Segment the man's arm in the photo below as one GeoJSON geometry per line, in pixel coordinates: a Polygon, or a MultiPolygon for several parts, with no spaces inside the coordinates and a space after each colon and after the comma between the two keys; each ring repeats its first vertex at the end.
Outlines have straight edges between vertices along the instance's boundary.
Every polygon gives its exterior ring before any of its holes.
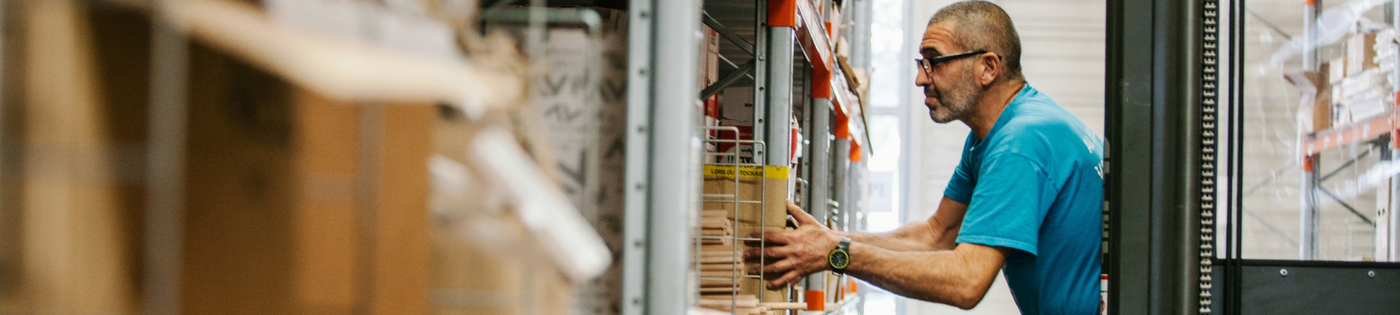
{"type": "Polygon", "coordinates": [[[952,250],[943,250],[924,252],[898,252],[854,242],[850,245],[851,265],[846,269],[847,273],[891,292],[907,297],[950,305],[966,310],[977,306],[985,295],[1005,262],[1006,257],[1011,249],[968,243],[959,244],[952,250]]]}
{"type": "MultiPolygon", "coordinates": [[[[956,238],[968,206],[944,196],[935,214],[925,221],[914,222],[889,232],[880,233],[858,232],[835,232],[839,235],[849,237],[852,241],[893,251],[919,251],[950,250],[954,248],[956,238]]],[[[789,208],[797,208],[791,202],[789,208]]]]}
{"type": "MultiPolygon", "coordinates": [[[[847,273],[904,296],[953,305],[967,310],[979,303],[1005,261],[1006,254],[1009,249],[972,244],[959,244],[943,250],[905,251],[882,248],[853,239],[850,250],[852,264],[847,268],[847,273]]],[[[840,235],[822,225],[809,214],[792,205],[788,210],[801,224],[797,230],[788,232],[767,232],[762,235],[772,246],[763,250],[764,255],[776,259],[764,268],[764,272],[784,275],[768,283],[770,288],[798,282],[802,276],[831,268],[826,260],[827,253],[839,243],[840,235]]],[[[945,226],[953,223],[949,217],[956,217],[959,225],[966,206],[946,198],[939,212],[924,226],[945,226]]],[[[934,240],[951,243],[956,239],[957,229],[946,229],[935,238],[930,234],[924,238],[931,248],[934,240]]],[[[744,252],[745,259],[758,256],[758,249],[744,252]]],[[[914,246],[910,243],[894,237],[896,241],[887,244],[914,246]]],[[[756,268],[749,273],[757,274],[756,268]]]]}

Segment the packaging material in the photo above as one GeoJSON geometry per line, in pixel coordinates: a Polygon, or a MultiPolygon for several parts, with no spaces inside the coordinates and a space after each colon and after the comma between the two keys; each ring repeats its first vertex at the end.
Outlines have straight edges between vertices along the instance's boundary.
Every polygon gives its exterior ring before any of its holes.
{"type": "Polygon", "coordinates": [[[191,49],[185,229],[181,312],[188,314],[225,313],[256,314],[349,313],[362,306],[373,314],[420,314],[428,312],[429,234],[427,213],[428,183],[426,164],[432,137],[432,106],[395,104],[367,105],[333,101],[303,90],[199,44],[191,49]]]}
{"type": "MultiPolygon", "coordinates": [[[[546,51],[542,61],[547,67],[542,76],[534,79],[530,94],[531,107],[542,116],[540,123],[547,126],[548,149],[552,151],[552,160],[543,163],[557,167],[555,180],[563,188],[570,202],[603,240],[613,257],[620,257],[622,245],[622,209],[625,166],[626,105],[627,11],[589,8],[550,8],[552,14],[581,17],[588,21],[595,13],[599,19],[597,33],[581,24],[550,24],[545,40],[546,51]]],[[[613,263],[599,278],[579,284],[571,311],[545,313],[616,314],[621,308],[621,266],[613,263]]],[[[516,40],[525,41],[524,23],[504,23],[488,25],[488,29],[498,27],[518,36],[516,40]]]]}
{"type": "Polygon", "coordinates": [[[1329,62],[1328,81],[1331,85],[1336,85],[1347,77],[1346,69],[1347,69],[1347,56],[1341,56],[1334,59],[1329,62]]]}
{"type": "Polygon", "coordinates": [[[1331,89],[1324,74],[1328,73],[1328,64],[1321,64],[1319,71],[1295,72],[1285,74],[1285,79],[1299,89],[1301,97],[1298,122],[1300,129],[1306,132],[1317,132],[1331,128],[1333,111],[1331,97],[1332,93],[1328,93],[1331,89]]]}
{"type": "Polygon", "coordinates": [[[0,225],[0,301],[0,314],[129,314],[139,312],[139,274],[140,215],[145,202],[140,173],[131,171],[143,162],[140,150],[145,131],[148,58],[127,58],[144,55],[149,46],[149,25],[139,12],[96,12],[79,1],[6,2],[5,61],[4,126],[4,176],[0,176],[0,225]],[[97,65],[113,60],[103,68],[97,65]]]}
{"type": "MultiPolygon", "coordinates": [[[[719,33],[708,26],[701,24],[701,31],[703,38],[700,48],[699,56],[700,64],[698,70],[699,76],[697,90],[698,92],[718,82],[719,50],[719,33]]],[[[700,127],[716,127],[720,125],[720,92],[705,99],[700,103],[700,127]]],[[[709,131],[704,136],[714,139],[720,135],[718,131],[709,131]]],[[[706,152],[714,152],[718,149],[707,143],[706,152]]]]}
{"type": "Polygon", "coordinates": [[[1389,73],[1383,72],[1378,68],[1372,68],[1353,76],[1349,76],[1340,83],[1340,93],[1335,94],[1341,98],[1333,100],[1344,106],[1349,116],[1349,121],[1359,121],[1383,113],[1391,106],[1392,100],[1391,85],[1389,81],[1389,73]]]}
{"type": "MultiPolygon", "coordinates": [[[[734,222],[733,230],[735,235],[743,237],[763,231],[783,231],[787,223],[787,212],[786,208],[788,167],[766,166],[739,166],[736,170],[735,166],[706,165],[704,169],[703,193],[709,195],[735,195],[739,201],[762,201],[761,204],[741,202],[737,204],[737,217],[735,213],[736,204],[731,202],[710,202],[713,198],[707,199],[702,208],[703,213],[722,215],[725,220],[734,222]]],[[[739,294],[762,295],[760,302],[788,302],[787,294],[785,289],[771,290],[766,289],[763,279],[744,278],[739,281],[739,294]]],[[[744,269],[760,267],[760,262],[756,260],[744,262],[744,269]]],[[[748,242],[741,244],[740,251],[758,247],[756,243],[748,242]]],[[[771,280],[782,275],[764,275],[771,280]]],[[[728,290],[722,292],[727,294],[728,290]]]]}
{"type": "Polygon", "coordinates": [[[1345,3],[1326,8],[1316,19],[1315,23],[1317,36],[1311,37],[1311,42],[1305,42],[1309,37],[1303,36],[1295,36],[1271,55],[1269,64],[1277,67],[1283,64],[1292,57],[1306,50],[1313,49],[1331,44],[1343,38],[1353,28],[1364,13],[1375,7],[1390,2],[1386,0],[1352,0],[1345,3]]]}
{"type": "Polygon", "coordinates": [[[1364,33],[1351,36],[1346,43],[1346,57],[1349,62],[1345,66],[1347,76],[1359,75],[1364,71],[1376,68],[1378,64],[1373,60],[1376,55],[1376,51],[1374,49],[1376,37],[1376,33],[1364,33]]]}
{"type": "MultiPolygon", "coordinates": [[[[737,135],[730,131],[718,131],[716,138],[722,140],[753,140],[754,98],[753,87],[748,86],[726,88],[723,93],[723,97],[719,103],[718,110],[719,117],[718,126],[733,127],[738,129],[737,135]]],[[[718,163],[733,163],[732,157],[738,156],[739,163],[750,164],[754,163],[753,147],[748,145],[737,145],[733,143],[718,143],[717,152],[728,154],[719,156],[711,162],[718,163]]]]}

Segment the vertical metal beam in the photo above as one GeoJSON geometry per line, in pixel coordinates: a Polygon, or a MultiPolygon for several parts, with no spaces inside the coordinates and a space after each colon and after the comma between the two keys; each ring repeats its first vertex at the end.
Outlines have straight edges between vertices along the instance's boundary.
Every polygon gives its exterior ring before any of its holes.
{"type": "Polygon", "coordinates": [[[1299,260],[1314,260],[1318,258],[1317,251],[1318,245],[1319,207],[1317,187],[1320,182],[1318,170],[1319,165],[1318,161],[1319,155],[1309,155],[1304,157],[1302,162],[1301,183],[1299,222],[1300,235],[1299,246],[1299,260]]]}
{"type": "MultiPolygon", "coordinates": [[[[1388,261],[1390,249],[1390,233],[1391,227],[1389,220],[1391,206],[1394,195],[1392,193],[1392,187],[1395,183],[1395,179],[1391,178],[1377,183],[1376,190],[1377,196],[1376,198],[1375,225],[1373,240],[1374,245],[1372,254],[1376,261],[1388,261]]],[[[1384,163],[1391,163],[1395,161],[1395,152],[1386,147],[1379,158],[1384,163]]]]}
{"type": "MultiPolygon", "coordinates": [[[[1389,206],[1383,217],[1376,217],[1378,226],[1382,220],[1387,221],[1386,233],[1377,232],[1379,237],[1385,239],[1385,252],[1377,252],[1376,261],[1383,261],[1400,262],[1400,215],[1393,213],[1400,204],[1400,176],[1391,178],[1389,188],[1386,192],[1390,201],[1389,206]]],[[[1396,32],[1400,32],[1400,1],[1394,1],[1390,4],[1391,12],[1389,21],[1396,32]]],[[[1393,71],[1391,80],[1393,89],[1400,96],[1400,71],[1393,71]]],[[[1390,145],[1392,160],[1400,156],[1400,148],[1394,146],[1398,139],[1393,139],[1398,135],[1392,134],[1390,145]]],[[[1393,62],[1400,62],[1400,53],[1392,56],[1393,62]]]]}
{"type": "Polygon", "coordinates": [[[651,147],[650,142],[652,73],[652,43],[654,20],[652,0],[630,0],[629,5],[628,27],[627,102],[627,125],[625,158],[623,231],[624,237],[624,247],[622,251],[622,315],[647,315],[647,267],[648,248],[647,243],[648,219],[647,210],[651,147]]]}
{"type": "MultiPolygon", "coordinates": [[[[1319,206],[1316,188],[1320,181],[1318,174],[1318,155],[1312,155],[1304,158],[1301,177],[1302,184],[1300,198],[1300,237],[1299,260],[1313,260],[1318,258],[1317,251],[1318,244],[1319,206]]],[[[1305,45],[1315,42],[1317,38],[1315,19],[1321,12],[1321,0],[1305,2],[1303,30],[1303,36],[1305,45]]],[[[1318,49],[1305,47],[1302,54],[1303,67],[1305,71],[1319,71],[1319,64],[1318,49]]]]}
{"type": "Polygon", "coordinates": [[[850,139],[846,138],[835,139],[830,159],[832,167],[832,181],[834,184],[832,190],[833,199],[837,202],[837,207],[839,210],[839,228],[843,230],[851,230],[857,226],[850,223],[854,218],[853,212],[856,210],[848,193],[853,190],[853,184],[850,180],[849,172],[851,163],[848,157],[850,139]]]}
{"type": "Polygon", "coordinates": [[[1109,2],[1108,18],[1106,92],[1107,133],[1109,145],[1106,190],[1110,220],[1108,265],[1111,314],[1177,314],[1198,312],[1200,195],[1200,111],[1201,47],[1203,38],[1199,28],[1202,18],[1201,3],[1160,0],[1127,0],[1109,2]]]}
{"type": "MultiPolygon", "coordinates": [[[[756,1],[755,20],[754,59],[756,63],[754,71],[754,119],[752,131],[754,140],[766,140],[769,121],[766,116],[770,91],[768,90],[769,62],[770,42],[768,41],[769,35],[767,20],[768,16],[767,1],[756,1]]],[[[771,156],[760,149],[767,151],[771,144],[761,148],[753,148],[755,156],[771,156]]],[[[786,120],[782,124],[787,125],[786,120]]],[[[766,161],[755,161],[766,163],[766,161]]]]}
{"type": "Polygon", "coordinates": [[[1307,71],[1314,71],[1318,69],[1319,65],[1318,47],[1306,47],[1317,41],[1316,24],[1316,20],[1321,12],[1322,0],[1315,0],[1313,1],[1306,1],[1303,16],[1303,38],[1304,48],[1302,54],[1303,69],[1307,71]]]}
{"type": "MultiPolygon", "coordinates": [[[[828,221],[831,215],[829,203],[832,183],[831,177],[832,169],[830,161],[830,137],[831,103],[830,99],[812,99],[807,114],[810,119],[806,127],[811,130],[809,164],[811,169],[808,188],[809,203],[805,205],[809,213],[824,223],[828,221]]],[[[820,274],[815,274],[807,278],[807,290],[824,290],[826,286],[824,276],[820,274]]],[[[827,295],[834,296],[834,292],[827,295]]]]}
{"type": "MultiPolygon", "coordinates": [[[[1400,251],[1400,216],[1394,212],[1400,204],[1400,177],[1392,177],[1382,184],[1378,185],[1377,208],[1375,220],[1374,251],[1373,253],[1376,261],[1386,261],[1395,262],[1400,261],[1400,255],[1396,254],[1400,251]]],[[[1396,148],[1394,144],[1396,139],[1388,142],[1387,154],[1382,155],[1382,160],[1392,163],[1400,162],[1400,148],[1396,148]]],[[[1397,135],[1392,133],[1391,138],[1397,135]]]]}
{"type": "Polygon", "coordinates": [[[1105,194],[1110,217],[1108,269],[1109,279],[1109,314],[1147,314],[1149,305],[1149,288],[1151,283],[1147,266],[1151,264],[1148,249],[1151,240],[1147,232],[1150,228],[1151,183],[1145,179],[1151,177],[1153,157],[1151,150],[1153,121],[1152,112],[1153,46],[1154,12],[1151,0],[1108,1],[1105,89],[1106,131],[1108,154],[1105,194]]]}
{"type": "Polygon", "coordinates": [[[1167,24],[1166,39],[1174,39],[1176,45],[1163,52],[1176,56],[1168,56],[1168,62],[1175,63],[1172,70],[1164,71],[1168,74],[1159,99],[1165,101],[1162,107],[1178,116],[1166,119],[1169,123],[1161,127],[1164,131],[1175,133],[1174,139],[1165,139],[1163,148],[1176,147],[1173,157],[1168,157],[1163,163],[1176,163],[1178,172],[1162,173],[1160,177],[1172,182],[1177,190],[1162,189],[1166,198],[1174,203],[1171,208],[1161,207],[1163,234],[1169,238],[1162,241],[1162,282],[1168,290],[1163,290],[1160,308],[1167,314],[1185,314],[1198,312],[1200,308],[1199,296],[1201,224],[1202,177],[1206,175],[1201,162],[1202,142],[1203,58],[1204,35],[1202,31],[1203,1],[1174,1],[1158,5],[1180,16],[1167,24]]]}
{"type": "MultiPolygon", "coordinates": [[[[848,38],[848,42],[851,43],[851,63],[853,68],[869,69],[870,61],[870,44],[869,42],[872,13],[872,6],[873,0],[852,0],[851,12],[843,12],[843,14],[851,15],[854,25],[847,29],[851,32],[848,38]]],[[[868,82],[863,82],[863,84],[868,84],[868,82]]]]}
{"type": "Polygon", "coordinates": [[[792,113],[793,91],[793,66],[795,54],[794,45],[794,27],[770,27],[768,37],[769,43],[767,52],[770,57],[768,61],[766,114],[765,139],[767,146],[766,165],[785,166],[791,164],[789,159],[791,142],[790,123],[792,113]]]}
{"type": "MultiPolygon", "coordinates": [[[[697,87],[694,80],[698,70],[694,62],[674,62],[674,60],[698,60],[700,4],[698,0],[654,0],[649,5],[650,10],[633,7],[635,23],[649,26],[652,34],[647,42],[631,42],[629,52],[647,54],[646,67],[636,70],[652,83],[646,90],[638,91],[629,86],[629,93],[648,93],[639,103],[629,99],[629,115],[632,107],[649,107],[649,116],[629,117],[629,123],[640,118],[649,120],[640,130],[650,132],[647,142],[649,149],[644,163],[647,167],[644,183],[637,187],[646,194],[645,206],[627,209],[629,214],[644,212],[645,234],[644,308],[628,308],[628,314],[683,314],[691,303],[690,298],[694,281],[688,272],[690,257],[688,234],[675,231],[688,231],[698,210],[699,138],[695,126],[697,114],[695,110],[697,87]]],[[[631,157],[629,152],[629,178],[634,178],[631,157]]],[[[649,135],[632,134],[641,138],[649,135]]]]}

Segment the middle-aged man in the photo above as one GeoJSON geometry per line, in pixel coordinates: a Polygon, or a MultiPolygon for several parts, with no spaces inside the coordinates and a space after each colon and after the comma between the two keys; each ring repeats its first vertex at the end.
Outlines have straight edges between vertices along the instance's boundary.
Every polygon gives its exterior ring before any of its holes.
{"type": "MultiPolygon", "coordinates": [[[[964,1],[943,8],[932,17],[920,43],[919,75],[914,83],[923,88],[931,118],[939,124],[959,120],[972,129],[965,141],[962,156],[935,214],[926,221],[908,224],[889,233],[834,232],[791,203],[788,210],[802,225],[795,231],[766,233],[763,237],[779,246],[767,248],[765,254],[774,262],[764,267],[765,272],[783,275],[767,284],[772,287],[793,283],[809,273],[827,270],[849,274],[900,295],[970,309],[982,300],[999,271],[1003,272],[1022,314],[1091,314],[1100,310],[1099,287],[1103,180],[1101,170],[1103,144],[1099,137],[1052,99],[1029,85],[1021,74],[1019,37],[1008,15],[998,5],[981,1],[964,1]]],[[[746,251],[745,258],[757,257],[759,250],[746,251]]]]}

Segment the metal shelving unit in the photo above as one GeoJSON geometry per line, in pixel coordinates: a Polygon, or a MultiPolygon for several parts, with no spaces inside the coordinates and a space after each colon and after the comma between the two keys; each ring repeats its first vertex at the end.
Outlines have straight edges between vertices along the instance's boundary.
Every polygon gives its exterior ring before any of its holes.
{"type": "MultiPolygon", "coordinates": [[[[701,202],[695,178],[699,176],[701,129],[697,124],[701,114],[691,110],[674,110],[678,106],[690,106],[731,86],[753,86],[753,140],[769,144],[766,148],[755,148],[753,156],[762,157],[761,165],[794,168],[788,196],[835,229],[861,228],[859,181],[863,164],[850,159],[869,155],[860,148],[867,147],[858,96],[851,92],[836,60],[832,26],[853,23],[855,16],[847,13],[838,21],[828,21],[821,8],[834,8],[832,0],[785,0],[763,1],[725,0],[693,1],[634,0],[630,2],[628,120],[627,160],[623,296],[623,314],[678,314],[695,302],[690,299],[696,279],[687,273],[693,253],[686,246],[691,236],[672,231],[691,231],[701,202]],[[696,36],[701,23],[708,26],[725,39],[720,46],[720,78],[711,87],[695,88],[693,79],[699,74],[697,65],[675,60],[698,60],[696,36]],[[792,160],[792,119],[796,119],[806,139],[796,147],[803,151],[799,159],[792,160]]],[[[854,297],[841,301],[828,301],[828,313],[847,313],[860,301],[854,297]]],[[[810,290],[823,290],[826,285],[823,277],[809,277],[804,285],[810,290]]],[[[848,0],[841,3],[841,12],[848,12],[855,6],[869,6],[868,0],[848,0]]],[[[868,36],[858,31],[840,31],[852,35],[851,42],[866,42],[868,36]]]]}
{"type": "MultiPolygon", "coordinates": [[[[1321,183],[1337,171],[1324,172],[1319,169],[1321,154],[1327,151],[1370,142],[1382,149],[1382,160],[1394,161],[1400,151],[1400,112],[1390,108],[1386,113],[1345,125],[1300,135],[1301,142],[1302,185],[1301,190],[1299,260],[1319,260],[1319,227],[1321,223],[1320,202],[1323,195],[1341,202],[1334,194],[1321,187],[1321,183]]],[[[1400,233],[1396,233],[1394,226],[1400,225],[1400,217],[1385,210],[1400,207],[1400,178],[1392,177],[1381,181],[1377,187],[1378,207],[1373,220],[1342,203],[1362,220],[1372,224],[1377,232],[1375,255],[1377,261],[1400,261],[1400,251],[1396,250],[1395,244],[1400,244],[1400,233]]],[[[1304,8],[1303,36],[1316,36],[1318,26],[1316,22],[1322,12],[1319,2],[1308,2],[1304,8]]],[[[1304,49],[1302,53],[1303,68],[1310,71],[1316,71],[1320,69],[1319,48],[1304,49]]],[[[1400,71],[1394,71],[1390,75],[1391,93],[1400,101],[1400,71]]],[[[1386,20],[1394,30],[1400,31],[1400,15],[1391,10],[1386,14],[1386,20]]],[[[1338,171],[1354,163],[1360,156],[1344,164],[1338,171]]],[[[1400,8],[1400,4],[1391,3],[1387,9],[1400,8]]],[[[1390,57],[1400,62],[1400,53],[1390,57]]]]}

